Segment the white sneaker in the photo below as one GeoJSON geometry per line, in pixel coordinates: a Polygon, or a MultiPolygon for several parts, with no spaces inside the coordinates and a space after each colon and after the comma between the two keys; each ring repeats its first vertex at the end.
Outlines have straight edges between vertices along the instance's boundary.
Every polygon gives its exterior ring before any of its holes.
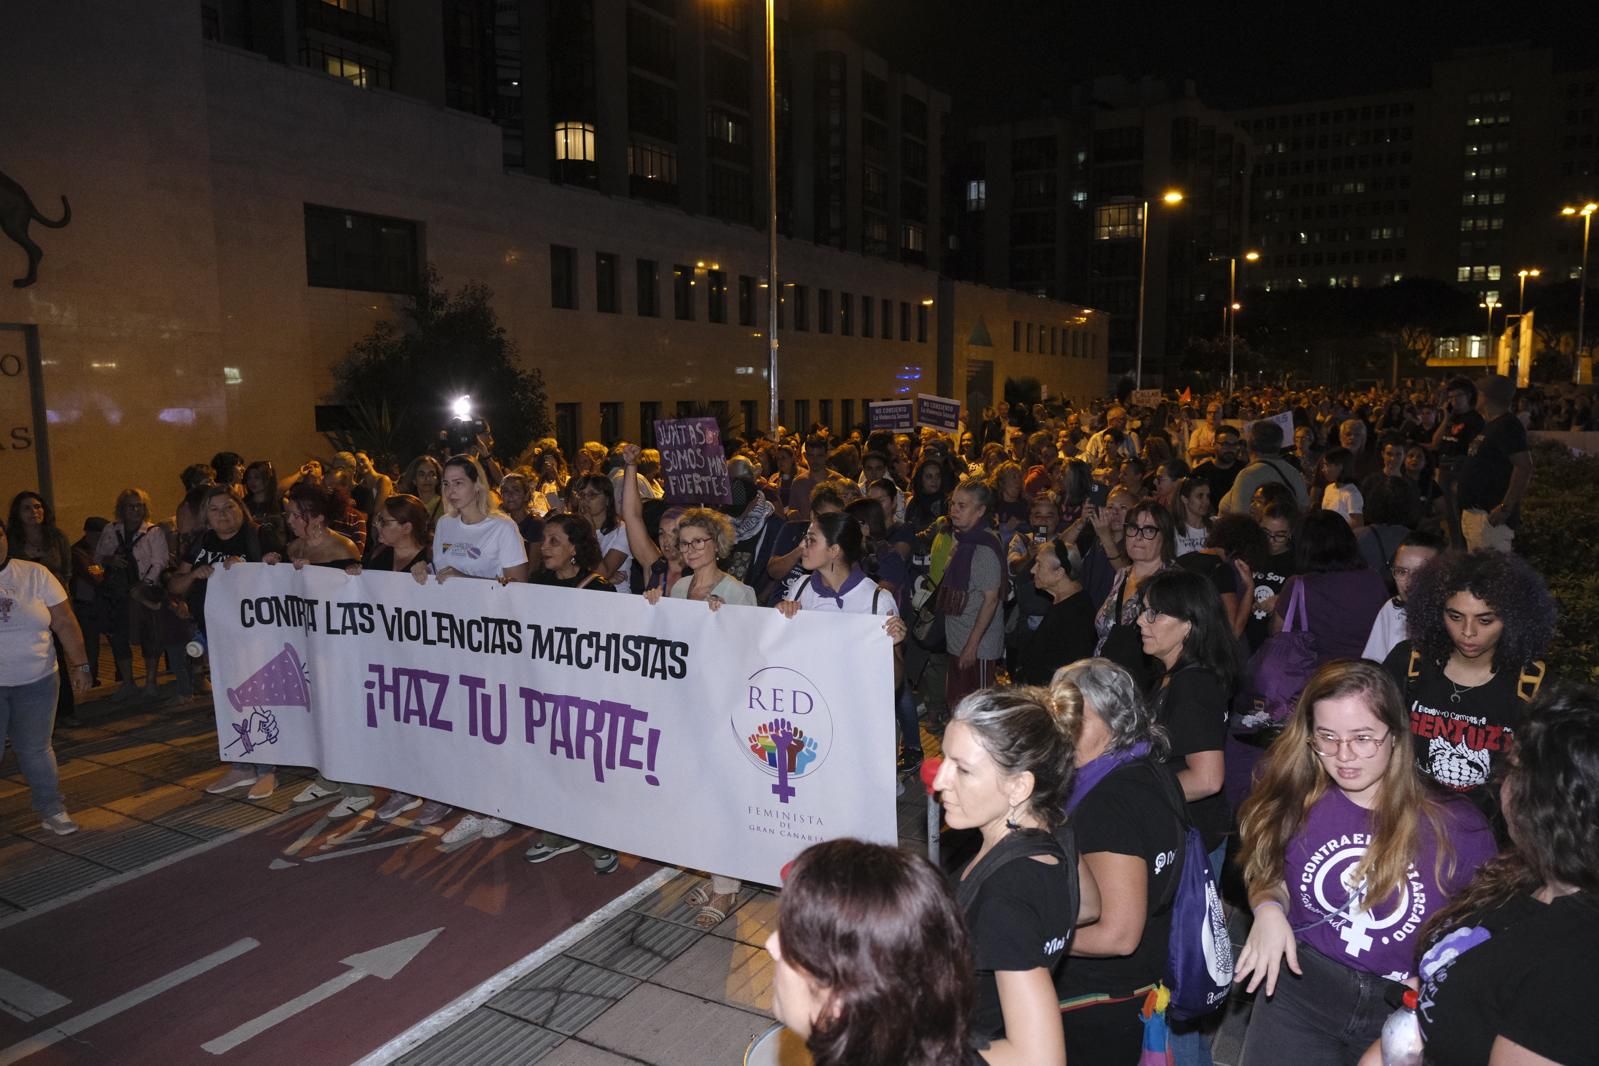
{"type": "Polygon", "coordinates": [[[485,839],[495,838],[508,832],[512,826],[508,821],[493,817],[485,817],[481,835],[485,839]]]}
{"type": "Polygon", "coordinates": [[[446,846],[452,846],[466,842],[483,834],[486,823],[491,820],[479,815],[470,813],[463,816],[443,837],[441,843],[446,846]]]}
{"type": "Polygon", "coordinates": [[[319,786],[314,781],[309,784],[299,793],[293,797],[292,802],[297,805],[313,802],[320,799],[339,794],[340,790],[336,788],[330,789],[325,789],[319,786]]]}
{"type": "Polygon", "coordinates": [[[252,767],[230,767],[222,776],[205,789],[206,794],[219,795],[241,788],[253,786],[257,779],[257,771],[252,767]]]}
{"type": "Polygon", "coordinates": [[[41,823],[42,828],[54,834],[64,836],[78,832],[79,827],[66,812],[62,811],[43,819],[41,823]]]}
{"type": "Polygon", "coordinates": [[[374,797],[368,794],[359,796],[351,796],[347,795],[329,811],[327,817],[331,819],[338,819],[350,816],[364,810],[374,802],[374,797]]]}

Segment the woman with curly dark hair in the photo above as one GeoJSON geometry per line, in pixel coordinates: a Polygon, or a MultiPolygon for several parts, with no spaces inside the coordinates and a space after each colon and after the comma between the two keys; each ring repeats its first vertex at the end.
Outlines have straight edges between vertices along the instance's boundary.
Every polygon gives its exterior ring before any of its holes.
{"type": "MultiPolygon", "coordinates": [[[[1593,1060],[1593,1040],[1587,1013],[1599,988],[1592,961],[1599,952],[1599,690],[1584,686],[1553,690],[1536,699],[1528,709],[1501,792],[1513,848],[1481,868],[1466,889],[1430,918],[1421,932],[1419,1015],[1428,1063],[1573,1063],[1593,1060]]],[[[1381,1061],[1370,1051],[1363,1063],[1381,1061]]]]}
{"type": "Polygon", "coordinates": [[[900,849],[841,838],[809,847],[795,860],[784,882],[776,928],[765,944],[774,964],[772,1013],[803,1040],[817,1066],[842,1066],[857,1063],[894,1063],[909,1066],[977,1066],[983,1062],[970,1047],[969,1026],[974,995],[972,959],[963,922],[941,874],[924,859],[900,849]]]}
{"type": "Polygon", "coordinates": [[[1425,566],[1415,578],[1407,602],[1408,639],[1396,645],[1383,664],[1404,690],[1421,770],[1446,788],[1466,793],[1497,821],[1497,799],[1490,785],[1497,763],[1510,751],[1515,733],[1546,672],[1542,658],[1553,635],[1557,607],[1542,578],[1521,556],[1494,551],[1444,554],[1425,566]]]}

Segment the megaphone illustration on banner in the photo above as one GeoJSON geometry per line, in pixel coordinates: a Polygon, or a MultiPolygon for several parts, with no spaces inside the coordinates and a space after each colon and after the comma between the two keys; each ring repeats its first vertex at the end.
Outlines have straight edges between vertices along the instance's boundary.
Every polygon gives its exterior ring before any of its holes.
{"type": "Polygon", "coordinates": [[[246,714],[250,708],[266,708],[303,707],[310,712],[310,691],[306,671],[295,649],[286,643],[282,652],[275,656],[237,687],[227,689],[227,698],[237,713],[246,714]]]}

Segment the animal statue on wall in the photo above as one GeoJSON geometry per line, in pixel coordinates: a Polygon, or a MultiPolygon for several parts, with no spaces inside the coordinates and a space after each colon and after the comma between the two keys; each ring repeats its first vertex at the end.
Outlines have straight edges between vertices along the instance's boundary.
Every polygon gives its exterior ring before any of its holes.
{"type": "Polygon", "coordinates": [[[13,280],[14,287],[21,288],[33,285],[37,279],[38,265],[43,256],[43,251],[30,237],[28,232],[30,224],[35,221],[46,227],[58,229],[67,226],[71,219],[71,209],[66,196],[61,196],[63,213],[59,219],[54,220],[47,218],[39,212],[25,189],[17,182],[0,171],[0,230],[23,250],[28,258],[27,276],[13,280]]]}

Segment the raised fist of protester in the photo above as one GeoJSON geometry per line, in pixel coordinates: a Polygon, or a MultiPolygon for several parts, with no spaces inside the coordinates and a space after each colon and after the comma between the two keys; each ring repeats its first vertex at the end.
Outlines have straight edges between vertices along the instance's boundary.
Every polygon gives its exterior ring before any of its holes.
{"type": "Polygon", "coordinates": [[[628,443],[621,450],[621,457],[626,467],[636,467],[641,456],[642,450],[638,444],[628,443]]]}

